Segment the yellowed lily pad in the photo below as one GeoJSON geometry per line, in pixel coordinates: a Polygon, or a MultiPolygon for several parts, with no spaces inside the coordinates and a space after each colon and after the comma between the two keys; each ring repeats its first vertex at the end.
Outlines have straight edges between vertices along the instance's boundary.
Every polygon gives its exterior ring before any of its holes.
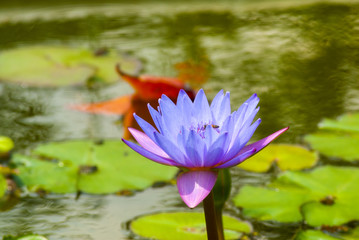
{"type": "Polygon", "coordinates": [[[243,163],[237,166],[247,171],[260,172],[267,172],[270,168],[273,163],[276,163],[281,170],[299,170],[312,167],[317,163],[318,159],[318,155],[314,152],[310,151],[303,147],[295,145],[283,144],[271,144],[263,150],[243,163]]]}
{"type": "MultiPolygon", "coordinates": [[[[139,236],[151,239],[164,240],[181,240],[185,239],[198,240],[203,240],[207,239],[205,220],[204,213],[190,212],[173,212],[171,213],[160,213],[139,217],[131,222],[130,227],[133,232],[139,236]]],[[[251,225],[247,222],[225,215],[224,214],[223,220],[225,239],[229,240],[232,239],[238,239],[245,233],[250,233],[252,229],[251,225]]]]}

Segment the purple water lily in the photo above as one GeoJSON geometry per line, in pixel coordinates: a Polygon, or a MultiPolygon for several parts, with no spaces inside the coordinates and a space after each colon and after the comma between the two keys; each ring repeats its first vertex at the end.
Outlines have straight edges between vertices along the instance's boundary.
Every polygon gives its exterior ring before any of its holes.
{"type": "Polygon", "coordinates": [[[196,207],[211,191],[216,181],[218,169],[236,166],[265,147],[277,137],[289,128],[284,128],[254,143],[246,145],[260,123],[260,118],[252,123],[258,110],[257,106],[259,99],[255,93],[236,111],[231,112],[229,91],[224,95],[222,90],[217,94],[210,105],[202,88],[197,94],[193,103],[184,90],[180,91],[175,105],[165,94],[159,100],[158,112],[148,104],[149,110],[155,124],[156,128],[135,114],[134,117],[145,133],[129,127],[130,132],[140,145],[124,140],[127,145],[140,154],[151,160],[161,164],[178,167],[183,170],[178,177],[177,182],[178,191],[184,202],[191,208],[196,207]]]}

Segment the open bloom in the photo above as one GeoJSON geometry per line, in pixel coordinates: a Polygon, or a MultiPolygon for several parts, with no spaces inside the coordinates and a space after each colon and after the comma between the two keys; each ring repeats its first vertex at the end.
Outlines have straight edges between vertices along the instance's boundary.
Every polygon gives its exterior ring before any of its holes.
{"type": "Polygon", "coordinates": [[[202,88],[196,95],[193,103],[184,90],[180,91],[175,105],[165,94],[159,100],[158,112],[148,104],[149,111],[155,124],[156,128],[135,114],[134,117],[144,132],[129,128],[130,132],[140,145],[124,140],[127,145],[140,154],[151,160],[161,164],[178,167],[183,170],[176,181],[179,193],[184,202],[191,208],[197,206],[211,191],[216,181],[218,169],[236,166],[262,149],[277,137],[289,128],[284,128],[252,144],[246,145],[260,123],[260,119],[253,121],[258,110],[257,106],[259,99],[255,93],[235,111],[231,113],[229,91],[224,95],[222,90],[217,94],[210,106],[202,88]]]}

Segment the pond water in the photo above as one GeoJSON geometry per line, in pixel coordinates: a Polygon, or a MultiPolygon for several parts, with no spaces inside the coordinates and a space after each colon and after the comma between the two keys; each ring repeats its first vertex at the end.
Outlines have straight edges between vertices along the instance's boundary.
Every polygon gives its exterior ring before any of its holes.
{"type": "MultiPolygon", "coordinates": [[[[202,85],[210,99],[221,89],[231,92],[232,107],[236,108],[253,93],[257,93],[261,99],[259,116],[263,121],[253,137],[258,139],[286,126],[290,126],[291,130],[279,138],[277,142],[304,144],[303,136],[316,130],[319,122],[326,117],[336,117],[346,112],[359,111],[359,4],[354,1],[236,1],[176,1],[172,2],[144,1],[127,1],[99,3],[95,1],[51,4],[46,1],[11,1],[0,4],[0,51],[22,46],[43,45],[61,45],[96,49],[104,47],[113,48],[143,61],[143,73],[162,76],[177,76],[175,65],[182,62],[204,63],[208,68],[209,79],[202,85]]],[[[127,222],[141,215],[161,211],[187,209],[178,195],[175,184],[136,192],[133,196],[99,195],[81,195],[77,201],[75,195],[48,195],[42,198],[34,194],[27,194],[0,213],[0,237],[9,234],[13,235],[31,232],[42,234],[53,240],[68,239],[138,239],[128,229],[127,222]]],[[[119,138],[123,135],[122,127],[116,123],[118,116],[91,115],[70,110],[65,106],[75,103],[106,100],[134,92],[126,82],[120,80],[115,84],[94,89],[78,87],[41,88],[12,83],[0,83],[0,135],[10,136],[15,142],[15,151],[23,152],[41,143],[57,140],[119,138]]],[[[259,232],[258,239],[288,239],[293,236],[298,225],[254,222],[255,231],[259,232]]],[[[233,195],[244,183],[261,184],[272,178],[274,173],[260,174],[249,173],[239,169],[233,169],[233,195]]],[[[242,216],[239,211],[230,201],[225,210],[229,215],[242,216]]]]}

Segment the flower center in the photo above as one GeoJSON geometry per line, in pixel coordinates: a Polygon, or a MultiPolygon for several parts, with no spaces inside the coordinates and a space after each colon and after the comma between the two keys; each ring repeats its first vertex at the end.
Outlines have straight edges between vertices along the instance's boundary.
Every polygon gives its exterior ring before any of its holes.
{"type": "Polygon", "coordinates": [[[219,133],[220,132],[219,127],[220,126],[210,123],[206,124],[198,123],[197,126],[193,126],[193,124],[190,128],[190,130],[193,130],[197,131],[197,135],[198,134],[203,138],[205,138],[205,134],[206,128],[210,126],[214,129],[219,133]]]}

